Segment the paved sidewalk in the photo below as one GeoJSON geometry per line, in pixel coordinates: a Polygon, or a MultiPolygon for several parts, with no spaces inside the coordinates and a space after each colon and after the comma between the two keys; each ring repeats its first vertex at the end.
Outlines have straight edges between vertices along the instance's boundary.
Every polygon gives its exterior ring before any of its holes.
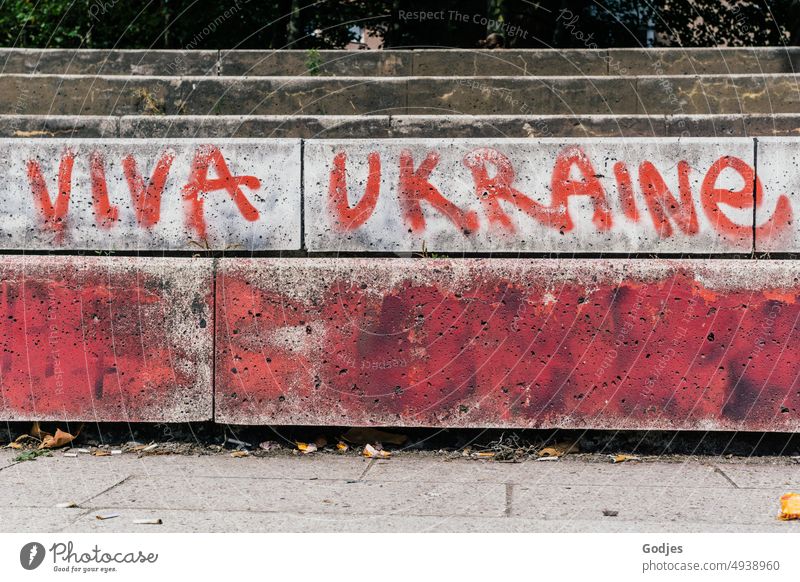
{"type": "Polygon", "coordinates": [[[677,458],[613,465],[606,456],[579,455],[548,462],[528,461],[516,464],[461,459],[449,460],[442,456],[407,453],[385,460],[370,460],[354,456],[319,455],[233,458],[228,455],[192,456],[172,455],[139,457],[134,454],[66,457],[60,452],[31,461],[14,463],[14,451],[0,451],[0,532],[110,532],[131,531],[164,532],[285,531],[506,531],[513,532],[536,531],[646,532],[653,531],[756,531],[799,532],[800,524],[777,521],[780,494],[800,490],[800,464],[791,459],[721,459],[717,457],[677,458]],[[164,525],[135,525],[133,519],[161,518],[164,525]],[[119,513],[119,517],[100,521],[95,516],[102,513],[119,513]],[[56,503],[77,502],[78,508],[55,508],[56,503]],[[604,516],[604,510],[619,512],[617,516],[604,516]]]}

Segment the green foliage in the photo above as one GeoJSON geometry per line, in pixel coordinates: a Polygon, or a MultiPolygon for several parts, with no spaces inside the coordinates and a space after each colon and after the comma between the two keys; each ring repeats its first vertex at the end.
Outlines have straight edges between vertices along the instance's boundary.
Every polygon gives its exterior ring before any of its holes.
{"type": "Polygon", "coordinates": [[[317,49],[310,49],[306,51],[306,60],[305,65],[309,75],[311,76],[315,76],[319,75],[320,71],[321,61],[321,55],[317,49]]]}
{"type": "Polygon", "coordinates": [[[14,458],[14,462],[32,461],[41,456],[52,456],[51,452],[47,450],[37,449],[22,452],[14,458]]]}
{"type": "Polygon", "coordinates": [[[341,47],[357,39],[359,26],[376,32],[388,47],[475,47],[492,32],[504,32],[506,47],[643,46],[649,22],[656,24],[657,44],[676,46],[718,46],[775,45],[797,40],[800,0],[606,0],[602,2],[587,0],[439,0],[285,0],[145,0],[136,3],[119,0],[0,0],[0,46],[41,47],[215,49],[277,49],[290,48],[308,50],[341,47]],[[443,17],[425,20],[408,15],[420,11],[439,11],[443,17]]]}
{"type": "Polygon", "coordinates": [[[662,35],[661,44],[672,46],[753,46],[789,44],[798,3],[793,1],[733,0],[662,0],[657,11],[657,17],[662,35]]]}

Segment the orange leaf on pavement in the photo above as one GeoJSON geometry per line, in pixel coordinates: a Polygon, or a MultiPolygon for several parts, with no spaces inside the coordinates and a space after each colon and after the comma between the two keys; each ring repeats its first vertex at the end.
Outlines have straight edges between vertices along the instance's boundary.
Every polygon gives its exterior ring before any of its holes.
{"type": "Polygon", "coordinates": [[[39,448],[42,449],[51,449],[63,447],[75,440],[79,434],[80,430],[74,435],[56,428],[55,435],[45,435],[39,448]]]}
{"type": "Polygon", "coordinates": [[[794,493],[787,493],[780,498],[781,506],[781,513],[779,517],[782,520],[791,520],[800,519],[800,494],[794,493]]]}

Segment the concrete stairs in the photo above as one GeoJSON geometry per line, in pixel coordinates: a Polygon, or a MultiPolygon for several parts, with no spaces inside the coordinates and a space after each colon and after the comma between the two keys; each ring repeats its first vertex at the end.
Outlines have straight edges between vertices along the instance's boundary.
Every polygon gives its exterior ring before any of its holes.
{"type": "Polygon", "coordinates": [[[0,138],[4,184],[0,196],[1,419],[137,422],[215,421],[229,424],[727,430],[795,432],[800,429],[799,332],[800,286],[798,207],[800,200],[800,88],[796,74],[800,49],[737,49],[304,52],[0,50],[0,138]]]}
{"type": "Polygon", "coordinates": [[[795,76],[800,50],[767,48],[705,49],[514,50],[502,51],[466,50],[308,51],[144,51],[0,49],[0,136],[119,137],[388,137],[714,136],[793,135],[800,124],[800,87],[795,76]]]}

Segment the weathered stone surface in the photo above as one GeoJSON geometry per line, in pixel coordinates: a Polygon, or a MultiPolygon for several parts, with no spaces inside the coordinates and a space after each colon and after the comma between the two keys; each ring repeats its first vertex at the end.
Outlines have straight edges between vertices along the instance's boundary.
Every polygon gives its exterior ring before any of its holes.
{"type": "Polygon", "coordinates": [[[800,206],[800,138],[758,138],[758,187],[757,194],[762,202],[757,207],[755,219],[756,229],[756,250],[760,252],[800,252],[800,225],[797,218],[797,213],[800,206]],[[771,219],[770,208],[777,207],[781,210],[776,217],[771,219]]]}
{"type": "Polygon", "coordinates": [[[790,113],[800,111],[800,93],[794,75],[776,75],[611,77],[607,76],[581,77],[173,77],[115,76],[0,75],[0,114],[97,115],[382,115],[415,114],[552,115],[630,115],[757,114],[790,113]]]}
{"type": "Polygon", "coordinates": [[[392,137],[399,138],[431,138],[445,135],[450,138],[534,138],[563,137],[663,137],[665,133],[664,117],[657,116],[625,115],[621,116],[603,115],[409,115],[391,117],[392,137]]]}
{"type": "Polygon", "coordinates": [[[677,48],[629,49],[607,49],[605,58],[608,62],[608,74],[669,75],[714,75],[737,74],[763,75],[768,74],[792,74],[797,72],[800,59],[800,50],[795,47],[758,47],[736,48],[725,47],[711,48],[677,48]]]}
{"type": "Polygon", "coordinates": [[[635,90],[639,101],[638,113],[675,115],[698,114],[756,114],[795,113],[800,110],[800,91],[795,75],[742,75],[724,76],[711,76],[689,77],[661,76],[636,78],[635,90]]]}
{"type": "Polygon", "coordinates": [[[208,115],[231,115],[236,114],[259,115],[273,114],[296,115],[362,115],[404,113],[406,106],[406,80],[402,78],[356,77],[291,77],[251,78],[220,77],[185,81],[186,95],[183,105],[185,113],[208,115]]]}
{"type": "Polygon", "coordinates": [[[299,50],[261,51],[241,50],[221,51],[220,58],[220,74],[226,76],[246,75],[251,76],[341,76],[349,77],[358,76],[384,76],[391,77],[412,75],[412,59],[415,52],[398,50],[362,51],[320,50],[315,53],[299,50]]]}
{"type": "Polygon", "coordinates": [[[693,253],[748,252],[752,249],[752,205],[753,145],[752,140],[697,140],[633,139],[622,141],[601,139],[553,140],[456,140],[308,141],[304,147],[305,167],[304,174],[306,247],[312,251],[413,252],[498,252],[693,253]]]}
{"type": "Polygon", "coordinates": [[[259,138],[302,138],[309,139],[330,137],[353,138],[379,138],[390,137],[390,117],[385,115],[367,116],[320,116],[298,115],[262,116],[239,115],[213,116],[125,116],[120,119],[120,136],[128,138],[176,137],[231,138],[236,137],[259,138]]]}
{"type": "Polygon", "coordinates": [[[413,52],[413,75],[422,76],[505,76],[522,77],[545,76],[593,76],[607,74],[606,51],[589,51],[578,49],[540,50],[485,50],[451,49],[445,50],[427,49],[413,52]]]}
{"type": "Polygon", "coordinates": [[[161,50],[53,49],[38,49],[0,48],[0,69],[3,73],[26,74],[100,75],[216,75],[218,51],[214,50],[161,50]]]}
{"type": "Polygon", "coordinates": [[[445,136],[456,138],[616,137],[712,137],[795,136],[800,134],[800,114],[696,115],[633,115],[379,115],[358,116],[290,115],[168,115],[94,116],[0,115],[0,137],[68,137],[187,138],[354,138],[431,138],[445,136]]]}
{"type": "Polygon", "coordinates": [[[300,140],[172,140],[29,140],[0,140],[0,161],[5,169],[3,190],[0,194],[0,248],[52,250],[188,250],[207,249],[288,250],[300,248],[301,201],[300,140]]]}
{"type": "Polygon", "coordinates": [[[34,115],[0,115],[0,137],[29,138],[112,138],[117,137],[118,118],[111,116],[68,116],[34,115]]]}
{"type": "Polygon", "coordinates": [[[76,115],[173,114],[184,113],[183,96],[187,86],[177,77],[109,76],[53,75],[38,75],[0,75],[0,114],[27,115],[76,115]]]}
{"type": "Polygon", "coordinates": [[[408,79],[408,103],[407,112],[411,114],[499,114],[515,115],[546,114],[562,115],[585,114],[632,114],[638,112],[634,78],[614,79],[602,77],[416,77],[408,79]]]}
{"type": "Polygon", "coordinates": [[[525,427],[796,431],[800,401],[795,384],[800,363],[796,350],[800,312],[800,267],[788,261],[552,260],[336,259],[222,259],[217,274],[216,420],[231,423],[477,427],[525,427]]]}
{"type": "Polygon", "coordinates": [[[0,294],[2,362],[0,417],[2,421],[31,420],[184,422],[211,419],[213,397],[212,368],[213,291],[211,261],[174,258],[82,257],[0,257],[0,294]]]}
{"type": "Polygon", "coordinates": [[[205,50],[169,51],[162,50],[50,49],[0,48],[0,68],[6,73],[135,75],[312,76],[565,76],[628,75],[716,75],[733,73],[756,75],[793,73],[800,69],[800,51],[795,47],[751,47],[687,48],[678,47],[647,49],[516,49],[497,50],[469,49],[438,49],[359,51],[323,50],[313,53],[303,50],[256,51],[250,50],[210,51],[205,50]]]}

